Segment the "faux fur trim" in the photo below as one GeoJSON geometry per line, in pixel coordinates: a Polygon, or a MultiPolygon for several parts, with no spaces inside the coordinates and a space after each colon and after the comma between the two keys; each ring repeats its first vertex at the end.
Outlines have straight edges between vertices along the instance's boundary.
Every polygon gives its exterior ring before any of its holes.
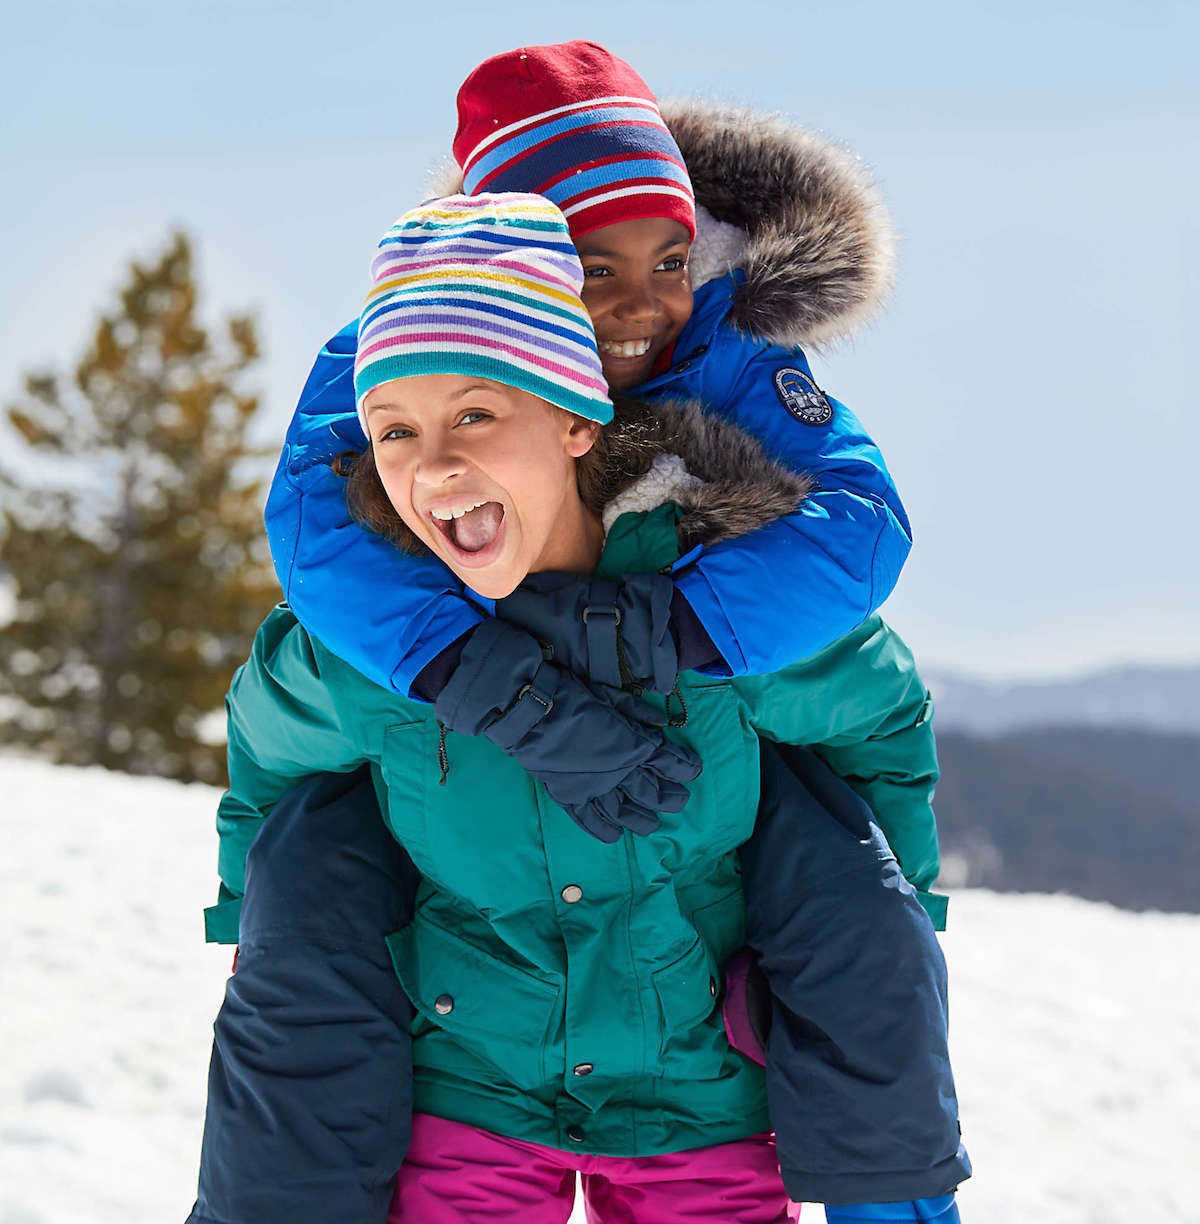
{"type": "Polygon", "coordinates": [[[647,476],[660,456],[678,456],[691,479],[678,481],[659,501],[674,500],[683,512],[677,531],[681,551],[746,534],[796,510],[818,486],[812,477],[798,474],[768,456],[758,441],[727,420],[706,412],[697,402],[652,404],[619,401],[615,426],[609,432],[611,488],[604,501],[609,505],[647,476]]]}
{"type": "Polygon", "coordinates": [[[690,249],[688,263],[692,288],[697,289],[711,281],[726,276],[733,270],[745,266],[749,237],[746,231],[728,223],[716,220],[701,203],[696,205],[696,236],[690,249]]]}
{"type": "Polygon", "coordinates": [[[660,453],[654,457],[649,471],[624,489],[603,508],[602,521],[606,536],[619,516],[625,513],[651,511],[667,501],[677,501],[685,490],[697,487],[704,482],[689,472],[679,455],[660,453]]]}
{"type": "Polygon", "coordinates": [[[682,152],[699,202],[718,220],[746,231],[748,242],[742,266],[747,277],[733,305],[732,320],[745,330],[778,344],[819,347],[850,335],[878,311],[890,292],[894,274],[894,237],[890,220],[875,185],[859,161],[840,147],[782,118],[740,108],[693,100],[662,102],[661,111],[682,152]]]}
{"type": "MultiPolygon", "coordinates": [[[[697,203],[716,221],[745,233],[744,251],[731,255],[746,276],[732,308],[732,320],[743,329],[775,344],[820,348],[850,335],[876,314],[890,293],[894,276],[895,242],[890,219],[875,185],[860,161],[839,146],[778,116],[703,100],[664,100],[660,110],[682,152],[695,189],[697,203]]],[[[728,269],[732,239],[727,228],[713,234],[700,213],[695,248],[697,284],[725,272],[708,268],[711,244],[722,246],[714,258],[728,269]]],[[[462,176],[452,161],[436,169],[429,184],[432,195],[452,195],[462,189],[462,176]]]]}

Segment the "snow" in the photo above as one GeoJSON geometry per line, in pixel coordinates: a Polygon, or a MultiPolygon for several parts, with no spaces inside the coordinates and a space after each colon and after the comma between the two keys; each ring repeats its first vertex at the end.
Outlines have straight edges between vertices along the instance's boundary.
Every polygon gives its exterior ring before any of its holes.
{"type": "MultiPolygon", "coordinates": [[[[0,985],[0,1224],[156,1224],[185,1218],[193,1200],[211,1026],[229,966],[229,949],[204,946],[199,912],[215,893],[214,789],[1,757],[0,884],[6,916],[0,985]]],[[[953,1042],[964,1129],[977,1174],[959,1193],[966,1224],[1181,1222],[1200,1220],[1200,915],[1132,914],[1066,897],[1006,896],[967,891],[954,894],[945,945],[952,971],[953,1042]]]]}

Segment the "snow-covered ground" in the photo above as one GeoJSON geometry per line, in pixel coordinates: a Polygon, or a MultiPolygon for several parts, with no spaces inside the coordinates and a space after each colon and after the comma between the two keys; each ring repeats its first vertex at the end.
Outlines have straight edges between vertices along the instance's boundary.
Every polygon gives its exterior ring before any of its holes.
{"type": "MultiPolygon", "coordinates": [[[[213,789],[0,757],[0,888],[4,909],[0,969],[0,1224],[166,1224],[184,1219],[193,1201],[210,1031],[229,964],[228,950],[203,945],[199,912],[214,893],[213,789]]],[[[966,1224],[1044,1221],[1053,1224],[1193,1224],[1200,1219],[1200,916],[1135,915],[1068,898],[1000,896],[970,891],[955,894],[946,946],[952,969],[953,1040],[965,1135],[977,1172],[959,1195],[966,1224]]]]}

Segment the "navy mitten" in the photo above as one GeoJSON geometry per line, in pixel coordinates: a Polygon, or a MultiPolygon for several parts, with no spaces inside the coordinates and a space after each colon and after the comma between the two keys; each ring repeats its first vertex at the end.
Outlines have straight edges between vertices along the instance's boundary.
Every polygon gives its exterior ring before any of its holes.
{"type": "Polygon", "coordinates": [[[497,615],[518,625],[552,647],[554,661],[570,671],[613,689],[627,685],[665,694],[673,690],[679,666],[677,646],[671,631],[671,614],[675,588],[671,577],[656,573],[627,575],[620,581],[597,579],[582,581],[575,575],[551,573],[531,575],[513,594],[497,602],[497,615]]]}
{"type": "Polygon", "coordinates": [[[671,742],[662,734],[663,715],[625,694],[591,688],[572,673],[546,659],[536,638],[502,621],[488,619],[478,626],[467,641],[460,661],[437,697],[434,710],[445,727],[469,735],[484,735],[546,786],[548,794],[587,832],[608,844],[617,841],[625,829],[644,835],[659,826],[659,812],[681,810],[690,796],[684,784],[698,776],[702,763],[694,753],[671,742]]]}

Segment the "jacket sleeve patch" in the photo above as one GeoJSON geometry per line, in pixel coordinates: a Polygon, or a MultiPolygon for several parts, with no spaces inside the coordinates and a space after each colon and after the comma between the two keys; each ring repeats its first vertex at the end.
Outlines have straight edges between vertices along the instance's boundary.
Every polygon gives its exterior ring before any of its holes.
{"type": "Polygon", "coordinates": [[[784,367],[775,372],[774,379],[776,393],[782,404],[793,417],[802,423],[813,426],[826,426],[833,420],[834,410],[829,400],[808,374],[794,367],[784,367]]]}

